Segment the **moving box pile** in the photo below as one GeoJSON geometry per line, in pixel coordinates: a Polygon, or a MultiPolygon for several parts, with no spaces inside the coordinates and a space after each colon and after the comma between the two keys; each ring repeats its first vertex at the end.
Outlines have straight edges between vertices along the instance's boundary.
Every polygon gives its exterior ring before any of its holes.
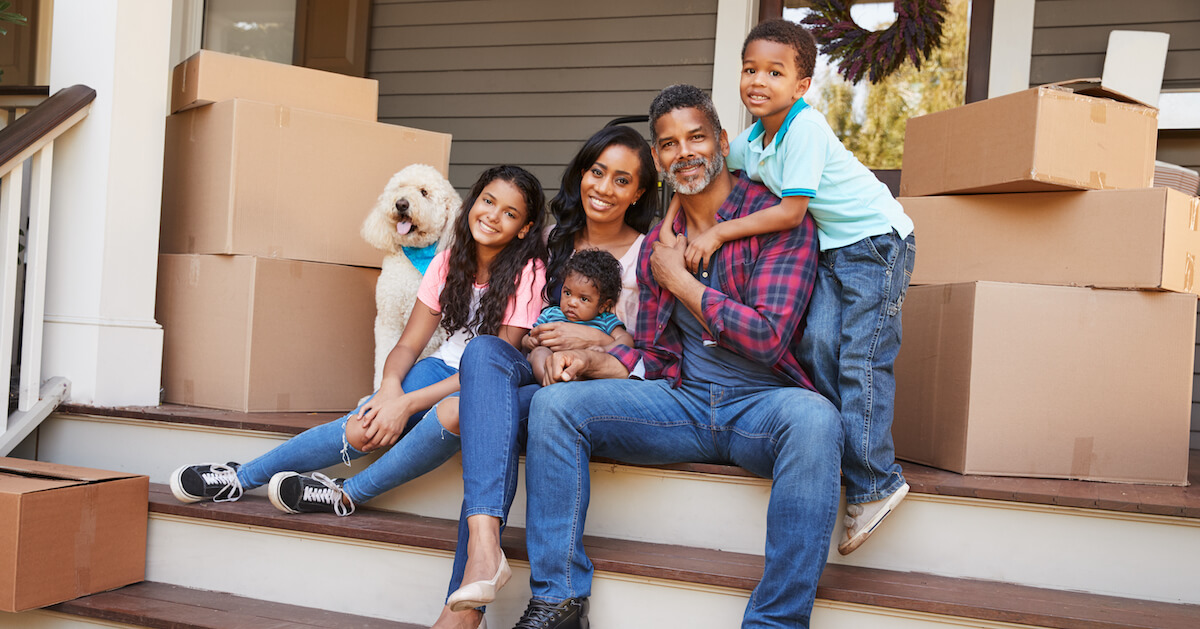
{"type": "Polygon", "coordinates": [[[1108,91],[1068,84],[1046,86],[910,120],[906,137],[900,201],[917,226],[917,261],[904,306],[904,341],[896,365],[897,391],[894,433],[897,457],[963,473],[1186,485],[1196,325],[1196,261],[1200,254],[1200,198],[1164,188],[1152,188],[1157,111],[1108,91]]]}

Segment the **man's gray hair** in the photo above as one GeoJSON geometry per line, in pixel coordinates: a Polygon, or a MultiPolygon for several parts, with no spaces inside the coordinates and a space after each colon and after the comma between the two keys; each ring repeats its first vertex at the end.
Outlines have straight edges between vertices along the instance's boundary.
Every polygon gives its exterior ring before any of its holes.
{"type": "Polygon", "coordinates": [[[713,127],[713,134],[720,136],[721,126],[715,107],[711,98],[700,89],[694,86],[685,84],[676,84],[665,88],[655,97],[650,106],[649,113],[649,124],[652,139],[657,140],[656,124],[659,118],[677,109],[688,108],[694,108],[703,113],[713,127]]]}

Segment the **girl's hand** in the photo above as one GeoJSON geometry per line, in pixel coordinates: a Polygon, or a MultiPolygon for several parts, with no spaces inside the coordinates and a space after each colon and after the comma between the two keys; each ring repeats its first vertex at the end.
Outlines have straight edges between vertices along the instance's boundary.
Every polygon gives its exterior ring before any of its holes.
{"type": "Polygon", "coordinates": [[[398,441],[410,417],[416,409],[412,409],[409,396],[401,392],[399,395],[382,390],[377,395],[365,404],[355,418],[360,422],[363,432],[363,446],[360,450],[369,451],[382,447],[391,446],[398,441]]]}
{"type": "Polygon", "coordinates": [[[721,247],[723,242],[715,228],[711,228],[696,236],[688,245],[685,255],[685,262],[689,270],[694,274],[700,269],[702,264],[705,269],[709,268],[710,260],[715,251],[721,247]]]}
{"type": "Polygon", "coordinates": [[[592,346],[609,344],[613,340],[610,336],[594,328],[575,323],[565,322],[556,322],[542,325],[530,332],[530,336],[541,346],[554,351],[561,351],[575,349],[585,349],[592,346]]]}

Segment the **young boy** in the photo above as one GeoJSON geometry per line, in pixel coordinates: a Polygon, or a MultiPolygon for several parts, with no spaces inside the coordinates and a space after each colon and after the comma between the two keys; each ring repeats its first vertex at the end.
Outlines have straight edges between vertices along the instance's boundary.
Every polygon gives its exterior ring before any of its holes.
{"type": "MultiPolygon", "coordinates": [[[[798,226],[806,212],[810,211],[818,227],[820,252],[817,280],[797,354],[820,392],[840,407],[846,432],[842,467],[848,504],[845,536],[838,551],[847,555],[861,545],[887,514],[900,503],[909,489],[895,460],[891,429],[895,388],[893,366],[901,341],[901,308],[916,257],[912,222],[886,187],[842,145],[821,113],[809,107],[802,98],[811,85],[817,49],[810,32],[796,24],[780,19],[763,22],[751,30],[743,44],[740,89],[743,104],[759,120],[731,142],[728,169],[743,170],[782,199],[780,204],[745,217],[720,223],[691,240],[684,255],[694,270],[725,242],[798,226]]],[[[673,219],[674,202],[666,220],[673,219]]]]}
{"type": "MultiPolygon", "coordinates": [[[[589,249],[576,252],[567,262],[559,306],[551,306],[544,309],[534,324],[534,329],[543,324],[566,321],[595,328],[613,337],[616,345],[634,346],[633,338],[613,311],[622,290],[621,264],[608,252],[597,249],[589,249]]],[[[537,381],[542,382],[546,360],[552,353],[550,349],[539,345],[532,335],[526,335],[521,344],[529,352],[528,358],[537,381]]]]}

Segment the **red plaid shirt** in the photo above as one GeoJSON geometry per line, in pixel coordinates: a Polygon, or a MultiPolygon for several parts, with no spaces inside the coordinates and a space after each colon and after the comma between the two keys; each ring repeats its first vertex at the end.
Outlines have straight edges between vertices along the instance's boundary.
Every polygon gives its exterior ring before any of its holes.
{"type": "MultiPolygon", "coordinates": [[[[702,299],[703,319],[711,333],[703,338],[760,364],[771,365],[774,372],[798,386],[814,389],[794,354],[801,333],[800,326],[813,289],[818,253],[816,225],[808,215],[798,228],[725,243],[713,256],[713,267],[720,265],[721,290],[706,288],[702,299]]],[[[656,283],[651,270],[650,255],[662,224],[649,232],[640,251],[637,273],[640,291],[640,303],[636,324],[632,327],[636,350],[621,345],[609,351],[632,373],[639,360],[643,361],[646,378],[671,379],[675,387],[681,382],[682,331],[670,321],[676,302],[675,297],[656,283]]],[[[780,203],[778,199],[764,186],[747,178],[743,173],[734,173],[735,181],[732,190],[717,212],[717,221],[731,220],[780,203]]],[[[683,233],[685,214],[679,211],[674,225],[676,233],[683,233]]]]}

